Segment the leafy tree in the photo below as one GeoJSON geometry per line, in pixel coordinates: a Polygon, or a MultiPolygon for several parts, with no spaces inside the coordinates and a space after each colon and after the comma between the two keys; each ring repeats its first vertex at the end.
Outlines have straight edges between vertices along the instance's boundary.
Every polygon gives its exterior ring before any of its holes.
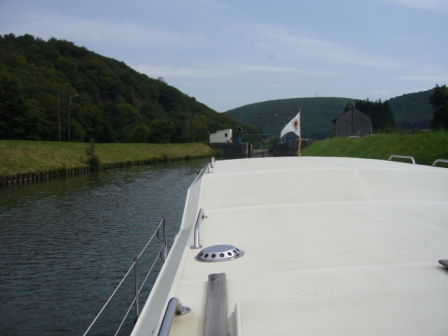
{"type": "Polygon", "coordinates": [[[68,74],[72,73],[76,71],[76,65],[68,59],[63,57],[59,57],[57,61],[55,63],[55,67],[56,69],[68,74]]]}
{"type": "Polygon", "coordinates": [[[38,100],[33,99],[29,99],[25,101],[23,107],[24,115],[23,121],[23,125],[25,132],[25,140],[42,140],[50,138],[53,132],[54,124],[46,120],[46,117],[42,108],[38,100]]]}
{"type": "Polygon", "coordinates": [[[85,136],[86,138],[86,133],[81,124],[75,119],[71,121],[71,141],[76,142],[84,142],[85,136]]]}
{"type": "Polygon", "coordinates": [[[132,131],[132,132],[130,140],[132,143],[144,143],[149,142],[150,138],[150,133],[151,133],[150,129],[147,125],[143,124],[140,124],[135,127],[132,131]]]}
{"type": "Polygon", "coordinates": [[[121,142],[123,137],[122,132],[124,124],[123,125],[123,120],[121,112],[117,105],[112,103],[104,105],[103,109],[104,117],[104,138],[105,142],[116,143],[121,142]]]}
{"type": "Polygon", "coordinates": [[[156,142],[160,143],[169,142],[172,135],[175,129],[174,124],[168,120],[166,119],[154,119],[151,123],[150,128],[151,132],[149,137],[151,142],[156,142]]]}
{"type": "Polygon", "coordinates": [[[24,113],[25,95],[18,79],[5,71],[0,71],[0,139],[23,139],[26,133],[24,127],[25,117],[24,113]]]}
{"type": "Polygon", "coordinates": [[[448,89],[446,85],[441,86],[437,85],[435,86],[433,94],[429,97],[429,101],[432,106],[434,110],[433,118],[430,124],[430,128],[434,130],[441,129],[448,130],[448,89]]]}
{"type": "MultiPolygon", "coordinates": [[[[374,102],[367,100],[355,100],[355,105],[356,109],[367,115],[371,119],[372,123],[372,128],[374,132],[386,132],[390,130],[395,129],[395,119],[392,111],[388,102],[383,102],[380,100],[374,102]]],[[[344,111],[348,111],[351,105],[348,102],[344,110],[344,111]]]]}

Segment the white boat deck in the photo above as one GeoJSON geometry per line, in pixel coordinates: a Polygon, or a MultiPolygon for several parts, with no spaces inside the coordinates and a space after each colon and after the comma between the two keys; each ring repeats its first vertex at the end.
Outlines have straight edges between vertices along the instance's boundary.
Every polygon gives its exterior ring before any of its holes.
{"type": "Polygon", "coordinates": [[[210,273],[226,273],[228,296],[228,335],[448,335],[448,270],[437,262],[441,259],[448,259],[448,169],[385,161],[342,158],[294,157],[289,158],[266,158],[217,161],[212,173],[206,174],[190,189],[181,230],[160,276],[136,326],[133,335],[156,333],[169,298],[174,296],[191,309],[189,314],[174,317],[170,335],[203,335],[207,281],[210,273]],[[211,263],[194,260],[200,250],[192,249],[194,223],[201,207],[207,217],[202,220],[200,228],[200,243],[204,248],[212,245],[231,244],[244,251],[244,256],[231,261],[211,263]]]}

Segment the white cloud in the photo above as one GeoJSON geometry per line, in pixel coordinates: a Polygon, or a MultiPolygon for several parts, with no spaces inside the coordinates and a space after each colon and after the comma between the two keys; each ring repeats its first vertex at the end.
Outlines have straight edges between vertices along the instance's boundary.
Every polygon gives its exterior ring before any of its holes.
{"type": "Polygon", "coordinates": [[[34,11],[23,9],[23,10],[15,12],[14,16],[7,18],[7,23],[8,29],[18,35],[27,33],[45,39],[53,37],[85,43],[88,42],[106,45],[114,45],[122,47],[154,46],[155,47],[175,45],[179,47],[189,47],[193,45],[201,43],[201,38],[198,36],[187,35],[153,27],[143,26],[130,22],[110,22],[103,20],[92,20],[82,19],[53,12],[45,11],[34,11]]]}
{"type": "Polygon", "coordinates": [[[241,35],[243,39],[242,43],[249,43],[251,40],[256,47],[265,51],[267,55],[271,55],[275,54],[278,58],[294,58],[298,61],[314,61],[324,62],[330,64],[338,64],[386,69],[400,68],[404,65],[400,62],[385,58],[381,56],[370,54],[359,50],[355,47],[350,45],[344,45],[322,39],[310,37],[297,32],[293,32],[283,28],[259,24],[247,25],[231,28],[235,33],[241,35]]]}
{"type": "Polygon", "coordinates": [[[387,90],[377,90],[373,92],[374,96],[378,96],[382,97],[387,96],[385,97],[389,96],[389,94],[387,90]]]}
{"type": "Polygon", "coordinates": [[[436,82],[437,83],[448,83],[448,75],[443,75],[419,76],[416,75],[412,76],[403,76],[395,77],[394,79],[402,80],[405,81],[420,82],[424,82],[433,83],[435,87],[436,82]]]}
{"type": "Polygon", "coordinates": [[[271,77],[275,75],[298,76],[305,75],[310,76],[323,77],[334,76],[332,77],[343,76],[346,74],[333,71],[315,71],[289,67],[256,65],[244,64],[216,63],[207,65],[187,67],[163,66],[156,66],[143,64],[131,66],[136,70],[153,78],[163,77],[169,81],[169,78],[186,79],[196,80],[199,79],[216,79],[235,78],[235,80],[242,77],[261,77],[259,76],[271,77]]]}

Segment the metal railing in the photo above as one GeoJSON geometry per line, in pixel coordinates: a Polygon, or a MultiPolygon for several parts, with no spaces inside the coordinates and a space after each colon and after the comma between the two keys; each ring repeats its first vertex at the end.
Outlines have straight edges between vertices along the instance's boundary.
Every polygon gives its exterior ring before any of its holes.
{"type": "Polygon", "coordinates": [[[199,240],[201,239],[199,238],[200,232],[200,224],[202,219],[206,217],[203,209],[201,208],[199,211],[196,222],[194,230],[194,243],[192,247],[191,245],[191,249],[198,249],[202,247],[200,244],[199,240]]]}
{"type": "Polygon", "coordinates": [[[97,321],[116,293],[125,280],[134,268],[134,275],[135,293],[134,298],[131,303],[115,334],[116,335],[118,334],[130,312],[133,306],[135,306],[135,312],[136,314],[135,321],[137,321],[139,314],[139,295],[144,285],[152,271],[160,255],[163,263],[164,263],[167,257],[168,253],[167,237],[166,226],[166,222],[164,217],[157,227],[154,233],[148,241],[138,256],[134,260],[132,264],[118,285],[92,322],[83,335],[84,336],[88,334],[91,329],[97,321]],[[164,230],[163,231],[163,241],[162,245],[158,251],[142,283],[139,288],[138,272],[139,274],[138,264],[139,260],[145,251],[156,235],[159,236],[160,229],[164,230]]]}
{"type": "Polygon", "coordinates": [[[213,173],[212,168],[214,168],[215,164],[215,158],[216,157],[212,156],[209,163],[207,165],[208,170],[207,168],[208,173],[213,173]]]}
{"type": "Polygon", "coordinates": [[[162,322],[161,327],[159,331],[158,336],[168,336],[171,326],[174,315],[181,315],[189,313],[191,310],[188,306],[183,306],[178,298],[174,297],[173,296],[168,303],[162,322]]]}
{"type": "Polygon", "coordinates": [[[411,156],[394,155],[393,155],[391,155],[388,160],[390,161],[392,158],[396,158],[407,159],[411,160],[412,164],[416,164],[416,163],[413,157],[411,156]]]}
{"type": "Polygon", "coordinates": [[[206,172],[208,173],[212,173],[212,168],[214,168],[215,164],[215,159],[213,156],[208,164],[199,172],[198,173],[195,179],[192,183],[191,185],[194,185],[196,182],[200,180],[205,173],[206,172]]]}
{"type": "Polygon", "coordinates": [[[437,163],[442,163],[440,162],[447,163],[448,163],[448,160],[444,159],[438,159],[434,161],[432,165],[433,167],[437,165],[437,163]]]}

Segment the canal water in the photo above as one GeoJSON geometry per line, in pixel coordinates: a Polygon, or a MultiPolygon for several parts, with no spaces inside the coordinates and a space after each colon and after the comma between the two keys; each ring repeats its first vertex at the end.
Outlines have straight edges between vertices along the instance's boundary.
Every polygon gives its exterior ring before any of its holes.
{"type": "MultiPolygon", "coordinates": [[[[82,335],[98,313],[130,267],[161,221],[162,217],[166,218],[168,230],[168,241],[170,245],[180,225],[187,190],[197,174],[206,164],[207,160],[189,161],[128,168],[88,174],[15,187],[0,188],[0,335],[82,335]]],[[[88,335],[114,335],[124,315],[132,302],[134,290],[134,278],[132,272],[118,292],[88,335]]],[[[156,247],[143,255],[139,263],[141,282],[154,259],[158,259],[156,247]]],[[[129,318],[125,321],[120,335],[129,335],[136,314],[132,307],[129,318]]],[[[151,275],[140,294],[140,310],[148,294],[156,275],[151,275]]],[[[155,268],[160,268],[161,262],[157,260],[155,268]]]]}

